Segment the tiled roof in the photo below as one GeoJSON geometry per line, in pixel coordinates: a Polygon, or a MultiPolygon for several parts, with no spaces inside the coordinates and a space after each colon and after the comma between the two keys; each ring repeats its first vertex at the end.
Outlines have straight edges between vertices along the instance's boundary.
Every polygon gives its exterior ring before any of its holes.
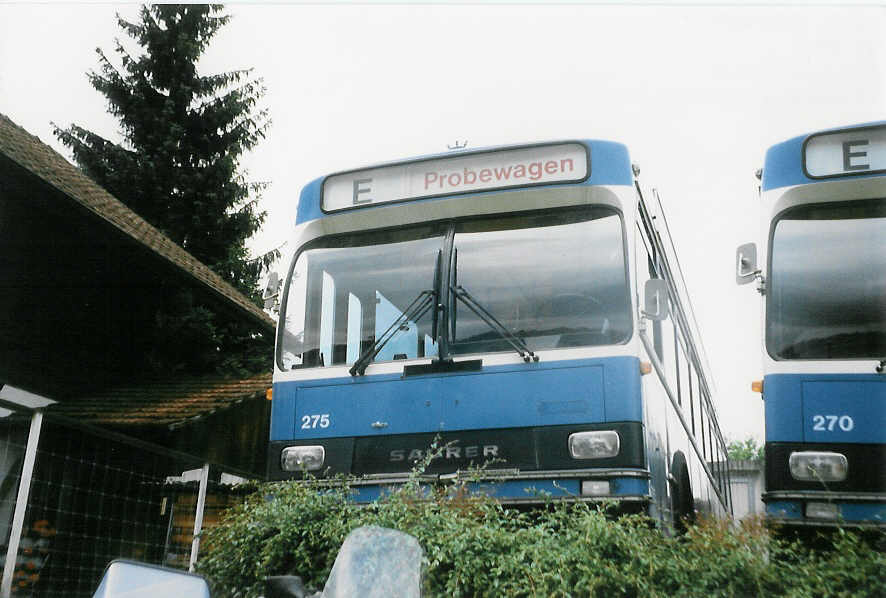
{"type": "Polygon", "coordinates": [[[90,179],[51,148],[0,113],[0,153],[60,191],[74,202],[84,207],[123,233],[151,250],[256,320],[267,329],[273,330],[275,325],[272,319],[231,285],[90,179]]]}
{"type": "Polygon", "coordinates": [[[265,400],[267,389],[271,387],[272,377],[271,372],[240,380],[217,376],[168,380],[115,388],[67,402],[55,404],[46,409],[47,413],[61,415],[93,424],[107,426],[175,426],[200,417],[204,417],[232,407],[244,401],[255,400],[265,400]]]}

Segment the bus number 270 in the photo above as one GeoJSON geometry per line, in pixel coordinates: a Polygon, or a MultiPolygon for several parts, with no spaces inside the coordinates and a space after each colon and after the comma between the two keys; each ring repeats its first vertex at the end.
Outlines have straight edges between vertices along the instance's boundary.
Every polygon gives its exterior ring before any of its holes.
{"type": "Polygon", "coordinates": [[[852,417],[848,415],[813,415],[813,431],[833,431],[837,428],[842,431],[847,432],[851,431],[854,427],[854,421],[852,417]]]}
{"type": "Polygon", "coordinates": [[[302,421],[301,428],[302,429],[329,428],[330,422],[329,414],[315,414],[313,415],[303,415],[301,421],[302,421]]]}

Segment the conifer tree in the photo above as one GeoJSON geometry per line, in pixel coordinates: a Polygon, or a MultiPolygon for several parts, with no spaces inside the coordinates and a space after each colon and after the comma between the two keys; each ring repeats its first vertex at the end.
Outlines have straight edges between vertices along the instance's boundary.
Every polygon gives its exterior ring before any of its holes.
{"type": "MultiPolygon", "coordinates": [[[[253,77],[250,70],[237,70],[211,75],[199,75],[196,65],[214,36],[230,19],[221,5],[142,5],[137,22],[130,22],[117,15],[118,26],[141,47],[138,55],[131,54],[118,39],[115,48],[121,69],[99,47],[99,70],[88,73],[90,84],[107,98],[108,109],[119,121],[123,144],[114,143],[81,126],[55,127],[55,135],[71,150],[78,165],[91,178],[246,295],[260,305],[257,283],[263,269],[278,256],[273,252],[251,261],[245,242],[259,229],[266,215],[256,205],[265,184],[248,182],[239,167],[240,158],[263,138],[269,125],[267,111],[257,108],[264,91],[262,80],[253,77]]],[[[233,347],[242,352],[254,339],[242,326],[219,321],[213,313],[195,304],[190,293],[183,288],[157,316],[157,341],[187,338],[181,356],[153,356],[157,369],[170,368],[170,360],[192,357],[185,367],[197,371],[231,364],[233,347]]]]}

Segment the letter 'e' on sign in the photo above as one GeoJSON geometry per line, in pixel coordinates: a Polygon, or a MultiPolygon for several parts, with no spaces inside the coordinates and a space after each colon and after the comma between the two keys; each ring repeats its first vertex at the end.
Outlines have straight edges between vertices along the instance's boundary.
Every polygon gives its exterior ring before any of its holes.
{"type": "Polygon", "coordinates": [[[827,178],[869,174],[886,173],[886,125],[880,125],[814,134],[807,138],[803,145],[803,163],[805,174],[810,178],[827,178]]]}
{"type": "Polygon", "coordinates": [[[584,181],[590,174],[590,156],[586,146],[574,141],[495,150],[461,153],[457,155],[406,162],[331,175],[323,181],[322,208],[327,212],[393,202],[445,196],[464,193],[559,183],[574,183],[584,181]]]}

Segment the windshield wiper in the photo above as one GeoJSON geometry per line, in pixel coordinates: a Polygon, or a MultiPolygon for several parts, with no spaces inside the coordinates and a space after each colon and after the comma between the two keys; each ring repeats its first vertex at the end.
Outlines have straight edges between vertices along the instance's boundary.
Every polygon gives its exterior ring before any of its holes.
{"type": "Polygon", "coordinates": [[[449,286],[456,299],[461,301],[476,315],[494,331],[500,335],[505,341],[509,343],[526,362],[532,361],[539,362],[539,357],[527,347],[524,341],[512,333],[468,292],[463,286],[458,285],[449,286]]]}
{"type": "Polygon", "coordinates": [[[427,311],[436,305],[437,292],[433,290],[423,290],[395,320],[384,333],[379,336],[367,350],[362,353],[349,370],[351,376],[364,375],[367,367],[382,349],[399,331],[408,329],[408,322],[413,321],[417,322],[427,311]]]}

